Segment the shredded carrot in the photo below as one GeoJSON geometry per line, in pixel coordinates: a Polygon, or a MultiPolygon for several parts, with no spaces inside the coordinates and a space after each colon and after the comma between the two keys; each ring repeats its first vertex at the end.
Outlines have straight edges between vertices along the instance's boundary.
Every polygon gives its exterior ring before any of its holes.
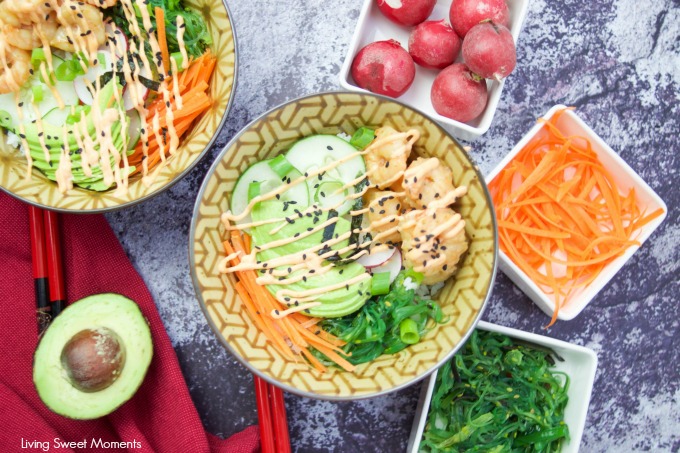
{"type": "Polygon", "coordinates": [[[168,73],[170,67],[169,60],[169,53],[167,43],[166,30],[165,23],[164,10],[160,7],[156,6],[155,9],[155,14],[157,27],[157,31],[158,43],[160,48],[162,59],[163,65],[166,73],[168,73]]]}
{"type": "MultiPolygon", "coordinates": [[[[271,313],[276,310],[283,310],[287,308],[280,302],[263,286],[256,282],[257,272],[253,270],[243,270],[234,272],[237,280],[235,287],[242,301],[248,315],[253,321],[256,326],[266,337],[272,346],[276,348],[283,356],[293,359],[300,357],[304,358],[316,369],[322,373],[328,370],[311,352],[309,348],[313,347],[347,371],[352,371],[356,368],[346,359],[346,355],[341,347],[346,343],[315,325],[321,320],[296,313],[280,318],[274,318],[271,313]]],[[[240,257],[250,254],[251,238],[247,235],[235,230],[230,233],[229,239],[222,243],[228,255],[240,254],[235,258],[229,263],[234,266],[240,263],[240,257]]]]}
{"type": "Polygon", "coordinates": [[[549,120],[539,119],[544,126],[541,133],[524,147],[518,154],[489,184],[496,210],[501,249],[542,289],[554,298],[555,308],[549,327],[556,322],[559,311],[575,292],[593,282],[606,266],[624,253],[628,247],[639,244],[633,234],[646,224],[664,213],[662,209],[647,214],[638,206],[633,188],[624,195],[612,176],[600,161],[587,138],[578,136],[565,137],[556,125],[562,110],[549,120]]]}
{"type": "MultiPolygon", "coordinates": [[[[212,101],[208,92],[210,86],[209,82],[217,59],[208,51],[203,55],[191,62],[188,68],[172,78],[167,78],[168,89],[172,94],[175,84],[179,84],[179,89],[182,102],[182,107],[178,109],[173,95],[167,105],[162,96],[158,96],[147,108],[146,124],[151,125],[154,115],[158,114],[159,125],[162,130],[167,127],[166,109],[171,109],[174,117],[173,125],[177,135],[180,139],[186,134],[201,114],[211,107],[212,101]]],[[[147,140],[147,156],[144,155],[144,145],[141,139],[128,159],[128,164],[136,167],[134,173],[142,171],[142,165],[145,159],[148,170],[152,169],[161,162],[165,160],[170,146],[169,140],[160,140],[153,134],[149,133],[147,140]]]]}

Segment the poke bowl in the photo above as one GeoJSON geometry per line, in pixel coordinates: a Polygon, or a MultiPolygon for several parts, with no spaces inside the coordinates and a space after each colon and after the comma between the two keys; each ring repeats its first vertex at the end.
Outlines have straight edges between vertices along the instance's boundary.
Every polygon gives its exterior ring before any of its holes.
{"type": "Polygon", "coordinates": [[[158,194],[170,187],[188,173],[208,151],[225,120],[232,102],[236,72],[236,43],[227,4],[220,0],[149,1],[142,10],[130,0],[110,0],[106,2],[41,2],[5,1],[1,13],[22,29],[22,36],[32,36],[34,40],[21,42],[14,37],[9,24],[0,35],[4,59],[11,69],[0,75],[6,83],[0,85],[0,189],[29,204],[61,212],[91,213],[111,211],[135,204],[158,194]]]}
{"type": "Polygon", "coordinates": [[[459,143],[435,122],[422,113],[395,100],[373,94],[329,92],[289,101],[251,122],[225,146],[206,175],[195,205],[190,232],[190,266],[197,297],[209,324],[222,345],[253,373],[285,390],[302,396],[330,400],[349,400],[376,396],[401,389],[429,375],[455,353],[478,323],[490,294],[497,265],[497,233],[493,209],[484,179],[459,143]],[[427,172],[434,169],[444,175],[439,181],[427,172]],[[419,176],[419,193],[409,193],[419,176]],[[388,150],[376,164],[375,152],[388,150]]]}

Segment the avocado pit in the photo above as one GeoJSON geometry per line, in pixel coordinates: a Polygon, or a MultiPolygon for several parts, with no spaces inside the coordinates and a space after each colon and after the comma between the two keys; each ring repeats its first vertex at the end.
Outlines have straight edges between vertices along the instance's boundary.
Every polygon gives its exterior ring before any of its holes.
{"type": "Polygon", "coordinates": [[[125,349],[119,336],[113,331],[104,327],[93,329],[85,329],[74,335],[65,345],[61,353],[61,362],[71,384],[76,388],[84,392],[95,392],[108,388],[119,377],[125,364],[125,349]]]}

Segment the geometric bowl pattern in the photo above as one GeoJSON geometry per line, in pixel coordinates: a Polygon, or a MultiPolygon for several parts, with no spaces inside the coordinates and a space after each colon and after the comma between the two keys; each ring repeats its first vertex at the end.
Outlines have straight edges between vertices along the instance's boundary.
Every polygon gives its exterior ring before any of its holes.
{"type": "Polygon", "coordinates": [[[196,202],[190,235],[190,255],[192,275],[197,295],[209,323],[223,345],[243,364],[262,378],[289,391],[303,396],[332,400],[344,400],[376,396],[405,387],[427,376],[452,355],[467,337],[480,317],[494,280],[497,260],[497,238],[494,211],[484,179],[461,146],[436,123],[417,111],[394,100],[375,95],[337,92],[313,95],[289,102],[265,114],[250,124],[223,149],[206,176],[196,202]],[[360,366],[352,373],[332,368],[325,374],[319,373],[301,360],[296,362],[282,357],[252,323],[234,289],[231,276],[218,273],[218,261],[225,256],[221,243],[225,233],[219,216],[229,208],[229,197],[239,175],[254,162],[274,156],[301,138],[311,134],[344,132],[350,135],[362,125],[374,126],[389,125],[400,131],[415,127],[422,134],[413,151],[419,155],[440,157],[453,171],[455,185],[467,185],[470,192],[457,203],[456,209],[466,221],[466,233],[471,244],[460,271],[448,281],[438,297],[448,321],[432,329],[424,339],[395,355],[384,355],[372,362],[360,366]]]}
{"type": "Polygon", "coordinates": [[[150,188],[143,185],[139,174],[131,177],[127,194],[115,197],[113,190],[102,192],[91,191],[75,187],[66,194],[61,194],[55,182],[48,180],[38,169],[33,169],[30,177],[26,179],[27,169],[27,161],[16,149],[7,145],[4,133],[0,132],[0,188],[11,195],[28,203],[49,209],[65,212],[93,213],[111,211],[135,204],[156,195],[169,187],[190,171],[202,156],[206,154],[226,118],[233,96],[236,67],[236,43],[226,3],[221,0],[186,0],[185,4],[203,15],[213,40],[211,48],[217,59],[209,90],[213,104],[184,138],[176,153],[171,157],[150,188]]]}

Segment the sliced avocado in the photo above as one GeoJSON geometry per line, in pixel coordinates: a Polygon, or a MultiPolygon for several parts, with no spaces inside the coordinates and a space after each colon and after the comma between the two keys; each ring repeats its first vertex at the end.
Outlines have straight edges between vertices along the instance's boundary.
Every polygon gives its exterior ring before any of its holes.
{"type": "MultiPolygon", "coordinates": [[[[258,253],[258,260],[264,261],[290,254],[298,253],[321,244],[330,237],[340,236],[350,231],[350,222],[341,216],[334,225],[304,237],[309,228],[314,228],[328,219],[329,213],[325,211],[315,223],[315,216],[309,217],[305,215],[301,217],[290,205],[286,207],[281,201],[262,201],[253,209],[252,216],[255,222],[275,218],[283,219],[287,217],[291,221],[271,235],[272,230],[278,227],[280,223],[271,223],[252,228],[254,244],[260,246],[271,242],[295,237],[296,234],[300,234],[300,238],[289,243],[258,253]]],[[[370,278],[356,283],[323,293],[315,299],[323,304],[303,313],[319,317],[341,317],[360,309],[370,297],[370,278]]],[[[363,266],[355,262],[336,266],[324,273],[310,276],[303,280],[285,285],[267,285],[267,289],[273,294],[282,289],[297,291],[304,291],[322,287],[337,286],[367,272],[363,266]]],[[[330,249],[337,250],[349,245],[349,238],[333,245],[330,249]]],[[[307,274],[307,270],[299,270],[292,273],[291,277],[302,274],[307,274]]]]}
{"type": "Polygon", "coordinates": [[[40,340],[34,356],[33,380],[39,396],[49,409],[58,414],[75,419],[92,419],[104,416],[112,412],[132,397],[143,381],[152,358],[153,348],[150,330],[146,320],[135,302],[119,294],[107,293],[87,297],[71,305],[55,318],[40,340]]]}
{"type": "MultiPolygon", "coordinates": [[[[111,186],[104,183],[102,170],[98,164],[91,166],[91,175],[87,175],[83,170],[78,141],[73,133],[68,133],[65,141],[62,127],[43,122],[40,127],[35,123],[29,123],[24,126],[24,134],[34,166],[40,170],[51,180],[56,180],[56,172],[60,159],[62,149],[64,145],[71,155],[71,171],[74,184],[93,190],[107,190],[111,186]],[[45,151],[42,146],[43,141],[50,154],[50,162],[45,157],[45,151]]],[[[110,108],[119,108],[113,90],[121,90],[121,86],[111,81],[101,89],[98,108],[101,113],[110,108]]],[[[117,122],[112,125],[111,130],[113,144],[121,153],[125,151],[123,141],[122,128],[121,123],[117,122]]],[[[87,133],[95,144],[95,149],[99,149],[98,137],[95,137],[96,129],[92,114],[86,116],[86,125],[87,133]]],[[[112,154],[110,158],[112,167],[116,165],[115,158],[112,154]]],[[[128,172],[134,171],[135,167],[129,167],[128,172]]]]}

